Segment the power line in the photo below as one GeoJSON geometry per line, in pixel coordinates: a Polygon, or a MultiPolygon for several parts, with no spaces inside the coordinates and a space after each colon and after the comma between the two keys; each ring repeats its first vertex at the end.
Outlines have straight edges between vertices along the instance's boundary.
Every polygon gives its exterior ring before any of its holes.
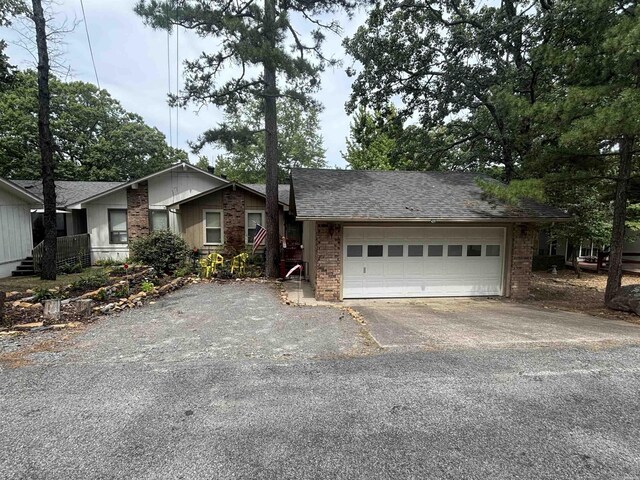
{"type": "Polygon", "coordinates": [[[84,23],[90,54],[94,72],[95,74],[97,84],[99,89],[101,89],[94,56],[88,26],[85,11],[83,0],[80,0],[81,7],[84,23]]]}
{"type": "MultiPolygon", "coordinates": [[[[179,47],[179,23],[178,25],[179,17],[179,4],[180,3],[176,2],[176,98],[179,99],[179,47]]],[[[179,108],[180,110],[179,103],[176,106],[176,148],[179,148],[179,108]]]]}
{"type": "MultiPolygon", "coordinates": [[[[171,75],[170,52],[170,31],[171,30],[167,29],[167,62],[168,84],[168,91],[171,95],[171,75]]],[[[170,146],[173,147],[173,139],[172,141],[173,134],[172,119],[173,113],[171,104],[169,104],[169,134],[170,146]]],[[[167,17],[169,17],[169,5],[167,2],[167,17]]]]}

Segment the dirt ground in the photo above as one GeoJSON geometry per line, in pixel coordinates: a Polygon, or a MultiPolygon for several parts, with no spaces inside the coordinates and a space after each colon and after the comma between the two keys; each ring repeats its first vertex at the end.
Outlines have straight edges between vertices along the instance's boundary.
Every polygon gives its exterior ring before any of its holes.
{"type": "MultiPolygon", "coordinates": [[[[604,294],[607,278],[606,274],[599,274],[587,272],[582,272],[581,277],[577,278],[574,272],[570,270],[560,270],[557,275],[541,272],[535,272],[533,276],[530,297],[525,303],[541,307],[579,312],[610,319],[620,319],[634,323],[640,323],[640,317],[632,313],[621,312],[608,309],[604,304],[604,294]]],[[[621,285],[640,284],[640,277],[624,276],[621,285]]]]}

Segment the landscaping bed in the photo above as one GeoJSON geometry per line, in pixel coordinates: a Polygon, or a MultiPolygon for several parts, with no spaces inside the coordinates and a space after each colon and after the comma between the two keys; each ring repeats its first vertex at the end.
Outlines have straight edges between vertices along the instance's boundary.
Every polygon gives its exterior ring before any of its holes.
{"type": "MultiPolygon", "coordinates": [[[[579,279],[572,270],[560,270],[557,275],[538,272],[533,274],[530,297],[524,302],[536,306],[578,312],[610,319],[620,319],[635,323],[640,323],[640,318],[636,314],[608,309],[604,303],[604,293],[608,275],[584,272],[579,279]]],[[[626,277],[622,278],[622,286],[640,283],[638,277],[626,277]]]]}
{"type": "Polygon", "coordinates": [[[3,322],[0,326],[0,335],[14,334],[21,331],[38,331],[76,326],[80,323],[90,322],[96,315],[137,307],[160,296],[183,286],[188,283],[198,282],[199,279],[189,276],[174,277],[165,275],[159,277],[152,267],[134,266],[127,268],[121,267],[94,272],[78,278],[72,283],[48,289],[41,288],[7,292],[6,297],[3,322]],[[60,313],[55,318],[45,317],[44,304],[50,300],[60,300],[60,313]]]}

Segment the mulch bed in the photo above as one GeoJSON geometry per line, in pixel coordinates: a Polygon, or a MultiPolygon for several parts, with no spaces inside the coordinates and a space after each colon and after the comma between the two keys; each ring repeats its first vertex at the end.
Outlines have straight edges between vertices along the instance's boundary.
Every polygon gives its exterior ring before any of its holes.
{"type": "MultiPolygon", "coordinates": [[[[607,278],[606,274],[600,274],[583,272],[579,279],[572,270],[560,270],[557,275],[535,272],[533,276],[529,299],[523,302],[539,307],[578,312],[609,319],[622,320],[634,323],[640,323],[640,317],[632,313],[618,311],[607,308],[604,303],[604,294],[607,278]]],[[[628,277],[624,276],[622,285],[636,284],[640,282],[639,277],[628,277]]]]}

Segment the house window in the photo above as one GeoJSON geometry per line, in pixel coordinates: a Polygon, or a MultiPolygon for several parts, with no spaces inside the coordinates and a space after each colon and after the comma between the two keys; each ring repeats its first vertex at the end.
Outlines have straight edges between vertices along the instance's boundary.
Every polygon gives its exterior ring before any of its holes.
{"type": "Polygon", "coordinates": [[[109,239],[110,244],[126,244],[128,239],[127,234],[127,209],[108,209],[109,239]]]}
{"type": "Polygon", "coordinates": [[[411,257],[422,257],[423,255],[423,245],[409,245],[408,248],[408,256],[411,257]]]}
{"type": "Polygon", "coordinates": [[[441,245],[429,245],[427,251],[428,249],[428,256],[431,257],[439,257],[443,256],[443,246],[441,245]]]}
{"type": "Polygon", "coordinates": [[[500,245],[486,245],[486,256],[500,256],[500,245]]]}
{"type": "Polygon", "coordinates": [[[150,230],[153,232],[163,230],[168,230],[169,226],[168,211],[164,209],[160,210],[149,210],[150,220],[150,230]]]}
{"type": "Polygon", "coordinates": [[[403,257],[404,255],[404,246],[402,245],[388,245],[388,257],[403,257]]]}
{"type": "Polygon", "coordinates": [[[383,245],[368,245],[367,250],[367,256],[370,257],[382,257],[383,255],[383,245]]]}
{"type": "Polygon", "coordinates": [[[363,249],[362,245],[347,245],[347,257],[362,257],[363,253],[363,249]]]}
{"type": "Polygon", "coordinates": [[[253,244],[253,240],[255,236],[256,230],[256,225],[259,224],[264,227],[264,211],[247,211],[245,221],[245,232],[246,236],[245,241],[248,244],[253,244]]]}
{"type": "Polygon", "coordinates": [[[482,245],[467,245],[467,257],[470,257],[481,256],[482,249],[482,245]]]}
{"type": "Polygon", "coordinates": [[[219,245],[223,243],[223,233],[222,212],[218,210],[205,210],[203,214],[204,216],[204,245],[219,245]]]}
{"type": "Polygon", "coordinates": [[[462,245],[449,245],[448,248],[448,256],[451,257],[457,257],[462,256],[462,245]]]}

